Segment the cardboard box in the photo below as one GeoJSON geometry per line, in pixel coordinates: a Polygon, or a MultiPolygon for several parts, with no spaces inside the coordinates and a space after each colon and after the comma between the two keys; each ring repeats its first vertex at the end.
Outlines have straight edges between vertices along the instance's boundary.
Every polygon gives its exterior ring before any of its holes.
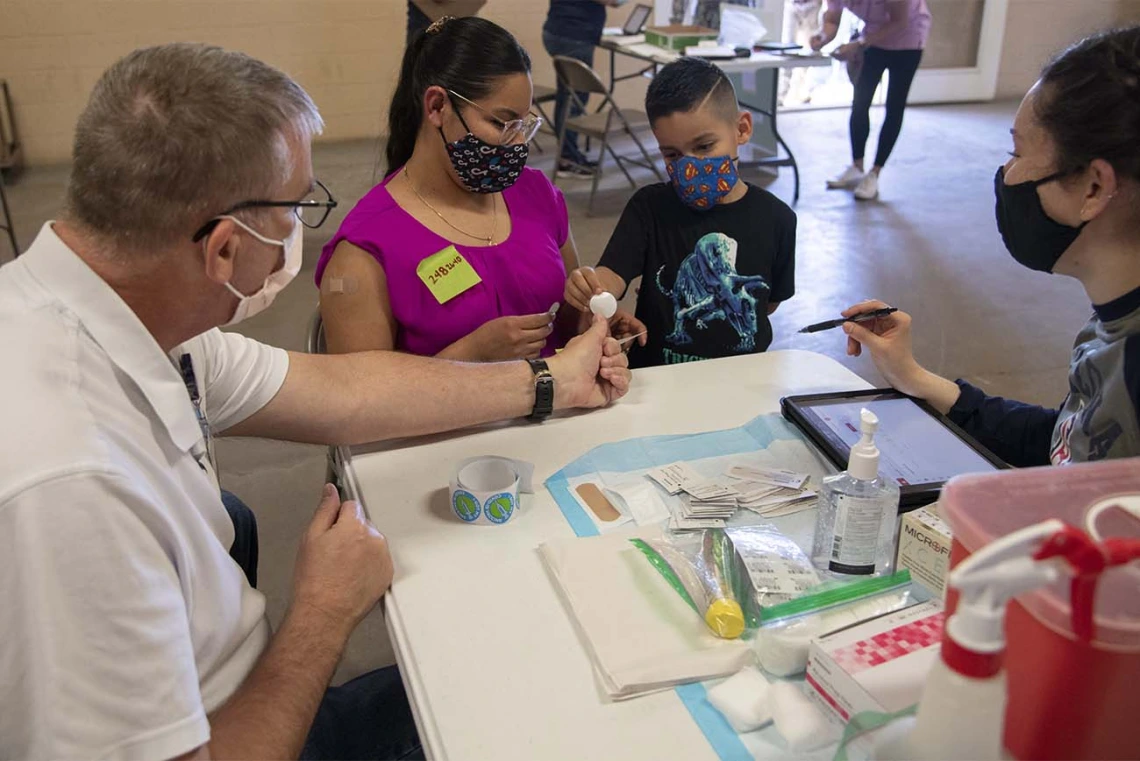
{"type": "Polygon", "coordinates": [[[922,508],[906,514],[902,518],[899,538],[897,564],[898,569],[909,569],[913,579],[924,586],[937,597],[944,598],[951,550],[951,528],[930,508],[922,508]]]}
{"type": "Polygon", "coordinates": [[[862,711],[894,712],[919,702],[928,671],[939,654],[943,624],[943,610],[937,602],[926,602],[823,636],[811,642],[806,679],[833,717],[845,722],[862,711]]]}
{"type": "Polygon", "coordinates": [[[716,41],[719,37],[719,31],[704,27],[696,26],[673,25],[662,27],[647,27],[644,31],[647,44],[683,53],[686,47],[697,46],[700,42],[709,40],[716,41]]]}

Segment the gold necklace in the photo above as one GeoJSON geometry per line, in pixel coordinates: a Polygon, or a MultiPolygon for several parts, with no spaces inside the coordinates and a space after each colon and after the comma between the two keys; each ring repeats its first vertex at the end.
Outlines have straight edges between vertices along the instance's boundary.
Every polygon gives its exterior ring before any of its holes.
{"type": "Polygon", "coordinates": [[[497,200],[492,196],[492,224],[490,234],[486,236],[476,235],[455,225],[450,221],[438,210],[424,198],[416,186],[410,175],[407,166],[404,166],[404,173],[409,185],[418,199],[432,211],[447,225],[458,232],[473,239],[485,241],[488,246],[493,245],[495,232],[497,224],[497,200]]]}

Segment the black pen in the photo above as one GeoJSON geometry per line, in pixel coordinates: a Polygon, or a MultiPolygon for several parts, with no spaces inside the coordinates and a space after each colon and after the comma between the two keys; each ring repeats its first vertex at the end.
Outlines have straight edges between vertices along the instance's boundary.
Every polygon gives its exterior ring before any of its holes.
{"type": "Polygon", "coordinates": [[[798,331],[800,333],[813,333],[831,329],[838,327],[848,322],[860,323],[889,315],[897,311],[897,308],[889,307],[867,312],[861,313],[850,318],[841,318],[818,323],[807,326],[798,331]]]}

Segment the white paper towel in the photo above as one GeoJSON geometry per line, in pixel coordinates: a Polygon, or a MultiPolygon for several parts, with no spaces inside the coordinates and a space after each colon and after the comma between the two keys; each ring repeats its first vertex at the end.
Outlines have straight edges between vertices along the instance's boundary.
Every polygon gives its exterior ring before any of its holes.
{"type": "Polygon", "coordinates": [[[466,459],[460,462],[453,473],[450,483],[450,503],[456,516],[466,523],[478,524],[501,525],[509,521],[518,511],[520,493],[532,493],[533,464],[499,456],[481,456],[466,459]]]}
{"type": "Polygon", "coordinates": [[[613,699],[625,699],[686,683],[734,674],[753,660],[748,643],[738,640],[723,640],[713,634],[698,614],[693,611],[628,540],[636,536],[649,538],[661,535],[660,528],[624,529],[598,537],[558,539],[538,548],[580,632],[605,692],[613,699]]]}

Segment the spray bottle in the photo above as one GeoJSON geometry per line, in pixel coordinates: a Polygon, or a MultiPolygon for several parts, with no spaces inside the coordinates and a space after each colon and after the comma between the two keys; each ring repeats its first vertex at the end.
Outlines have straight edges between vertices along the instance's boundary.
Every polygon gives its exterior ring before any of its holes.
{"type": "Polygon", "coordinates": [[[896,722],[880,736],[873,753],[874,758],[925,761],[957,759],[995,760],[1003,757],[1002,743],[1007,691],[1002,661],[1005,648],[1004,618],[1007,602],[1017,595],[1071,576],[1092,579],[1105,567],[1105,557],[1100,548],[1082,532],[1054,519],[1021,529],[987,545],[961,563],[949,576],[949,585],[961,592],[957,608],[946,622],[940,658],[932,667],[915,717],[896,722]]]}

